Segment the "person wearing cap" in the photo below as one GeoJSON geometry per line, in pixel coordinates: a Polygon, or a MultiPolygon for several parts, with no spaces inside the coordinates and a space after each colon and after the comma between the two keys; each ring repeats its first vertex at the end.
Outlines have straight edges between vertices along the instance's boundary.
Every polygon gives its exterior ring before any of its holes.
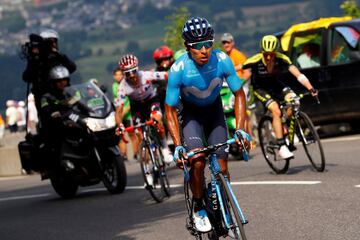
{"type": "MultiPolygon", "coordinates": [[[[175,145],[174,160],[181,167],[180,154],[198,148],[202,148],[207,144],[212,145],[228,140],[227,128],[220,93],[221,88],[225,79],[235,96],[235,106],[236,124],[239,134],[243,133],[245,116],[246,112],[246,101],[242,86],[245,81],[239,78],[229,57],[223,52],[212,48],[214,41],[214,29],[206,18],[199,17],[192,17],[184,23],[182,34],[187,52],[177,59],[170,69],[165,106],[165,110],[168,129],[175,145]]],[[[204,155],[199,154],[187,160],[191,168],[190,175],[190,186],[193,196],[193,221],[198,232],[209,232],[212,227],[203,203],[203,192],[205,160],[204,155]]],[[[226,145],[215,151],[222,173],[229,176],[226,145]]]]}
{"type": "Polygon", "coordinates": [[[59,52],[58,40],[59,36],[55,30],[51,29],[46,29],[40,32],[40,39],[43,39],[39,44],[37,56],[28,60],[26,68],[23,73],[22,77],[25,82],[32,84],[32,92],[35,98],[35,104],[38,110],[41,106],[40,102],[41,98],[50,88],[51,83],[48,80],[48,76],[51,69],[56,66],[60,65],[64,66],[68,70],[70,74],[76,71],[76,64],[65,55],[59,52]]]}
{"type": "Polygon", "coordinates": [[[243,89],[245,93],[247,102],[247,117],[245,123],[246,128],[250,135],[252,139],[252,147],[255,147],[255,141],[254,136],[251,130],[252,128],[252,124],[250,120],[251,110],[255,107],[254,98],[251,85],[250,86],[250,81],[251,71],[248,69],[243,69],[242,67],[244,63],[247,59],[246,55],[235,47],[235,41],[233,35],[229,33],[225,33],[221,36],[221,40],[223,48],[230,58],[234,65],[234,67],[238,76],[246,81],[244,85],[243,84],[243,89]]]}

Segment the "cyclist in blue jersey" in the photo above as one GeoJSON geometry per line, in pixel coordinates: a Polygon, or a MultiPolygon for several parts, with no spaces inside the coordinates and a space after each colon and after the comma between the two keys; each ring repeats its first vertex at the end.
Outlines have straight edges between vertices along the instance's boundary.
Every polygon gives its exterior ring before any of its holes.
{"type": "MultiPolygon", "coordinates": [[[[202,147],[206,144],[213,144],[225,141],[227,140],[227,128],[220,95],[221,86],[225,77],[230,89],[235,93],[235,107],[236,123],[237,129],[244,129],[244,125],[246,110],[246,102],[245,95],[242,88],[244,81],[238,77],[230,58],[224,53],[218,50],[213,50],[214,34],[213,28],[205,18],[195,17],[186,21],[183,28],[182,35],[187,52],[177,59],[170,69],[167,90],[165,105],[165,110],[168,128],[176,147],[174,156],[174,160],[180,164],[179,153],[202,147]]],[[[194,199],[194,214],[193,216],[196,229],[201,232],[206,232],[211,230],[211,225],[204,207],[203,200],[203,191],[205,160],[204,155],[197,155],[190,159],[189,163],[191,167],[190,176],[190,185],[194,199]]],[[[222,172],[228,175],[227,158],[226,146],[216,151],[219,161],[220,167],[222,172]]]]}

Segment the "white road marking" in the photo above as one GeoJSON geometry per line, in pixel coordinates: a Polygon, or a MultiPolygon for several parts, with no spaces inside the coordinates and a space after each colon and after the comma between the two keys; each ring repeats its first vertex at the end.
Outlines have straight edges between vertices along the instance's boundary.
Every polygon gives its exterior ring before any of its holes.
{"type": "Polygon", "coordinates": [[[323,183],[320,181],[245,181],[243,182],[231,182],[231,185],[311,185],[323,183]]]}
{"type": "Polygon", "coordinates": [[[321,139],[321,142],[334,142],[345,141],[349,141],[360,140],[360,136],[358,135],[354,136],[339,137],[326,139],[321,139]]]}
{"type": "Polygon", "coordinates": [[[355,187],[360,188],[360,185],[355,185],[355,187]]]}
{"type": "Polygon", "coordinates": [[[0,198],[0,202],[5,201],[18,200],[22,199],[26,199],[39,198],[46,197],[52,195],[49,193],[44,193],[46,194],[42,194],[30,195],[18,196],[10,197],[0,198]]]}
{"type": "MultiPolygon", "coordinates": [[[[319,181],[243,181],[241,182],[233,182],[230,184],[235,186],[239,185],[311,185],[320,184],[323,182],[319,181]]],[[[25,195],[21,196],[17,196],[0,198],[0,202],[16,200],[30,199],[47,197],[53,195],[50,193],[45,193],[43,194],[25,195]]],[[[78,192],[82,193],[95,192],[103,191],[107,191],[106,188],[101,187],[103,188],[97,188],[85,189],[78,192]]],[[[126,190],[145,190],[144,186],[128,186],[127,185],[126,190]]],[[[184,184],[173,184],[169,186],[172,188],[182,188],[184,184]]],[[[356,185],[355,187],[360,187],[360,185],[356,185]]]]}

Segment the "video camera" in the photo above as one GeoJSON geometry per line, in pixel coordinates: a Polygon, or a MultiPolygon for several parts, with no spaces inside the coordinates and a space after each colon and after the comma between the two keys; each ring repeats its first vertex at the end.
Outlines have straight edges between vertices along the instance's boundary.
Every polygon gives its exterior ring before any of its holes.
{"type": "Polygon", "coordinates": [[[21,54],[20,58],[28,60],[33,59],[39,59],[48,55],[51,51],[51,41],[44,39],[39,35],[35,34],[30,34],[29,37],[29,41],[22,45],[21,46],[21,54]]]}

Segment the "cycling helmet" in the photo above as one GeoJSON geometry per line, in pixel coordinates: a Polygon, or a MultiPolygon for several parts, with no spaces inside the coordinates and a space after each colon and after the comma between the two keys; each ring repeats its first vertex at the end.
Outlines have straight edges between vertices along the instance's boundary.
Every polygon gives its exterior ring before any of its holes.
{"type": "Polygon", "coordinates": [[[182,33],[182,37],[187,43],[204,41],[205,40],[209,40],[214,39],[214,31],[211,25],[207,20],[207,19],[199,17],[193,17],[188,20],[185,23],[183,27],[182,33]]]}
{"type": "Polygon", "coordinates": [[[55,30],[51,29],[46,29],[42,31],[41,30],[40,36],[44,39],[58,39],[59,37],[59,35],[55,30]]]}
{"type": "Polygon", "coordinates": [[[279,45],[279,42],[277,38],[273,35],[266,35],[261,39],[260,46],[262,52],[273,52],[277,50],[279,45]]]}
{"type": "Polygon", "coordinates": [[[169,47],[164,45],[165,46],[160,46],[159,48],[155,49],[155,51],[153,53],[153,58],[156,62],[163,59],[169,58],[173,56],[173,52],[172,51],[169,47]]]}
{"type": "Polygon", "coordinates": [[[49,75],[50,79],[55,81],[63,79],[69,78],[70,75],[68,69],[63,66],[59,65],[54,67],[50,70],[49,75]]]}
{"type": "Polygon", "coordinates": [[[138,67],[138,61],[137,57],[131,54],[125,54],[120,60],[118,64],[121,70],[124,71],[130,70],[138,67]]]}

